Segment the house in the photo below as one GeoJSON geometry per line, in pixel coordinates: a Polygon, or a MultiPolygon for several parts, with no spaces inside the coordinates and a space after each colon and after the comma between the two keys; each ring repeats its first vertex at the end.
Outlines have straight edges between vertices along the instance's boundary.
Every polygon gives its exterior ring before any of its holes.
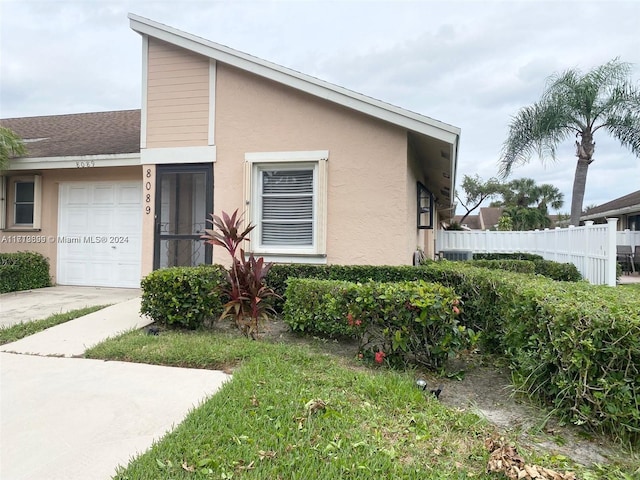
{"type": "Polygon", "coordinates": [[[142,106],[137,110],[1,120],[1,124],[15,130],[27,142],[28,156],[13,160],[1,180],[0,251],[34,250],[50,258],[52,275],[58,284],[137,287],[142,276],[160,267],[225,262],[225,252],[204,245],[200,238],[210,213],[240,209],[255,226],[247,249],[272,261],[343,264],[410,264],[417,247],[434,256],[434,227],[451,217],[460,129],[138,16],[130,14],[130,26],[142,39],[142,106]]]}
{"type": "Polygon", "coordinates": [[[474,215],[469,215],[464,219],[464,223],[460,223],[462,219],[463,215],[456,215],[453,220],[453,222],[459,224],[464,228],[472,230],[496,230],[499,220],[502,215],[504,209],[501,207],[481,207],[478,214],[474,215]]]}
{"type": "Polygon", "coordinates": [[[623,230],[628,229],[634,231],[640,231],[640,190],[639,190],[589,209],[586,214],[582,215],[580,221],[586,221],[590,220],[596,223],[606,223],[607,217],[614,217],[618,218],[617,226],[618,230],[623,230]]]}

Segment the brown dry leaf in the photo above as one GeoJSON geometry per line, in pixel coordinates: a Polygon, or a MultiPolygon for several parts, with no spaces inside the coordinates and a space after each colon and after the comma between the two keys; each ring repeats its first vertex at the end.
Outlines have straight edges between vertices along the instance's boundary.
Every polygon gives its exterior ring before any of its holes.
{"type": "Polygon", "coordinates": [[[183,461],[181,465],[184,470],[188,472],[193,472],[195,471],[195,467],[188,465],[186,461],[183,461]]]}
{"type": "Polygon", "coordinates": [[[265,458],[270,459],[275,458],[276,454],[276,452],[274,451],[265,451],[261,450],[257,453],[259,453],[259,458],[261,461],[265,459],[265,458]]]}
{"type": "Polygon", "coordinates": [[[305,406],[308,415],[311,415],[317,412],[325,409],[327,405],[322,399],[313,399],[308,402],[305,406]]]}
{"type": "Polygon", "coordinates": [[[259,406],[259,401],[258,401],[256,396],[254,394],[251,398],[251,402],[252,406],[256,407],[259,406]]]}
{"type": "Polygon", "coordinates": [[[571,472],[559,473],[553,470],[534,465],[526,465],[523,459],[519,456],[515,447],[502,445],[502,441],[495,438],[489,438],[485,440],[485,446],[491,452],[487,467],[487,472],[502,472],[509,478],[515,480],[577,480],[575,473],[571,472]]]}
{"type": "Polygon", "coordinates": [[[247,466],[241,465],[237,467],[240,470],[251,470],[255,468],[254,465],[255,462],[253,461],[246,465],[247,466]]]}

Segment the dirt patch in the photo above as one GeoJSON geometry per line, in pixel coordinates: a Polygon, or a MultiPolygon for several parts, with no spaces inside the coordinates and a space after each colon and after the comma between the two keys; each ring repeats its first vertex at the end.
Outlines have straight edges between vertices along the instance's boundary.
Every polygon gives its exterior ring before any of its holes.
{"type": "MultiPolygon", "coordinates": [[[[425,373],[420,375],[427,383],[429,389],[443,388],[438,400],[451,408],[474,412],[496,426],[502,432],[516,438],[520,444],[556,455],[562,455],[582,465],[605,464],[612,460],[621,458],[621,449],[606,438],[593,435],[575,426],[560,424],[557,418],[540,408],[519,398],[511,384],[509,368],[481,362],[480,358],[470,358],[465,361],[455,360],[446,367],[451,378],[425,373]]],[[[284,322],[277,320],[264,325],[261,335],[261,341],[309,344],[321,348],[324,353],[329,353],[352,360],[358,353],[358,342],[346,342],[306,336],[293,333],[284,322]]],[[[226,331],[238,331],[230,322],[218,322],[214,328],[226,331]]]]}

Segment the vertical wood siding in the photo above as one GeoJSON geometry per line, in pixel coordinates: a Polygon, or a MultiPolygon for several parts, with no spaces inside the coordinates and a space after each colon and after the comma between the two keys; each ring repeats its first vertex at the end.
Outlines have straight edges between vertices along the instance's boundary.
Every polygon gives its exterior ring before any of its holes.
{"type": "Polygon", "coordinates": [[[150,38],[148,56],[147,101],[147,148],[195,146],[204,146],[208,145],[209,71],[209,60],[205,57],[165,43],[156,39],[150,38]]]}

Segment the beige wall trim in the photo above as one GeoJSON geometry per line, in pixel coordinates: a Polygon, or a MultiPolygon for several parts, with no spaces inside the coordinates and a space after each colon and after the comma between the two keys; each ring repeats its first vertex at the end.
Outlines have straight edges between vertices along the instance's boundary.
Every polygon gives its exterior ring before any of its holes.
{"type": "Polygon", "coordinates": [[[200,163],[208,163],[216,161],[216,146],[195,146],[191,147],[149,148],[142,150],[140,155],[142,164],[177,164],[200,163]]]}
{"type": "Polygon", "coordinates": [[[169,43],[266,78],[380,119],[452,144],[456,143],[460,132],[459,128],[354,92],[338,86],[224,46],[136,15],[128,14],[131,28],[142,35],[148,35],[169,43]]]}
{"type": "Polygon", "coordinates": [[[76,169],[107,167],[132,166],[141,165],[140,159],[141,155],[138,152],[129,154],[97,155],[71,156],[22,158],[11,160],[9,171],[26,170],[72,169],[76,169]]]}
{"type": "Polygon", "coordinates": [[[290,161],[295,162],[328,160],[329,154],[329,150],[319,150],[315,151],[298,151],[276,152],[253,152],[245,153],[245,161],[250,162],[262,162],[260,163],[271,162],[280,163],[290,161]]]}
{"type": "Polygon", "coordinates": [[[148,110],[147,107],[148,85],[148,60],[149,44],[147,35],[143,35],[142,38],[142,77],[141,84],[142,88],[141,97],[141,111],[140,140],[140,148],[145,149],[147,145],[147,114],[148,110]]]}
{"type": "Polygon", "coordinates": [[[209,118],[208,141],[208,145],[215,145],[215,114],[216,92],[216,60],[210,60],[209,69],[209,118]]]}

